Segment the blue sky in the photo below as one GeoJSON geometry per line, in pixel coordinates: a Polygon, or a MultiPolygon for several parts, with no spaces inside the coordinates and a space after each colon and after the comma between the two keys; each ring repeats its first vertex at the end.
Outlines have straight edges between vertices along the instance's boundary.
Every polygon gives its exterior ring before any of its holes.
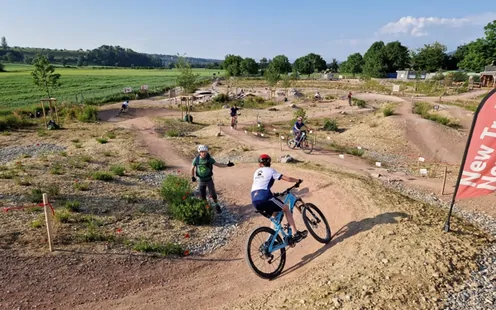
{"type": "Polygon", "coordinates": [[[390,0],[370,1],[359,0],[351,1],[311,0],[303,1],[285,0],[246,1],[226,0],[139,0],[82,0],[0,0],[2,15],[0,19],[0,36],[5,36],[10,46],[24,46],[75,49],[92,49],[104,44],[128,47],[140,52],[168,54],[184,53],[188,56],[221,59],[228,53],[259,59],[263,57],[271,58],[279,54],[285,54],[291,60],[312,52],[320,54],[329,62],[333,57],[344,61],[348,55],[355,52],[364,53],[373,41],[382,40],[386,42],[398,40],[410,48],[416,48],[437,40],[448,46],[448,51],[454,50],[458,45],[483,36],[483,26],[496,18],[496,10],[489,12],[469,1],[460,1],[455,6],[453,0],[420,0],[404,2],[390,0]]]}

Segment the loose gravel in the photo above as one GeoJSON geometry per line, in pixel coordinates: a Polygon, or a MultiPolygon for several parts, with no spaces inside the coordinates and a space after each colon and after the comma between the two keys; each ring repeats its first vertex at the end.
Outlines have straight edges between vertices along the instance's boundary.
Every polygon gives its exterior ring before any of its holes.
{"type": "Polygon", "coordinates": [[[13,160],[18,159],[23,156],[31,157],[35,157],[46,154],[64,151],[66,147],[53,144],[41,143],[36,143],[38,144],[19,146],[5,147],[0,149],[0,164],[4,164],[13,160]]]}

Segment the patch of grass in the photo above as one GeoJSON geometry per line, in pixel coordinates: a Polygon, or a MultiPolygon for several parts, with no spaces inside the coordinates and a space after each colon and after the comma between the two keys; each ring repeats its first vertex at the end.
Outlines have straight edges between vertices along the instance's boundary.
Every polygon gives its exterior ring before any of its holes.
{"type": "Polygon", "coordinates": [[[80,205],[79,201],[67,201],[65,204],[65,209],[71,212],[80,212],[80,205]]]}
{"type": "Polygon", "coordinates": [[[362,149],[355,148],[351,148],[347,150],[347,153],[355,156],[362,157],[364,154],[364,150],[362,149]]]}
{"type": "Polygon", "coordinates": [[[139,202],[139,198],[138,194],[134,192],[129,192],[131,193],[126,193],[122,195],[122,199],[128,203],[135,203],[139,202]]]}
{"type": "Polygon", "coordinates": [[[59,163],[54,163],[51,165],[50,172],[51,174],[58,175],[62,175],[64,173],[62,169],[62,165],[59,163]]]}
{"type": "Polygon", "coordinates": [[[326,119],[324,120],[324,124],[323,126],[324,130],[329,131],[337,132],[339,130],[338,125],[336,120],[332,119],[326,119]]]}
{"type": "Polygon", "coordinates": [[[118,176],[123,176],[125,173],[125,168],[123,166],[119,165],[113,165],[115,166],[111,166],[110,170],[111,172],[118,176]]]}
{"type": "Polygon", "coordinates": [[[104,171],[97,171],[92,174],[92,178],[96,180],[105,181],[112,181],[114,178],[112,174],[108,172],[104,171]]]}
{"type": "Polygon", "coordinates": [[[131,164],[130,162],[130,167],[132,170],[139,171],[146,171],[146,167],[143,163],[139,162],[132,162],[131,164]]]}
{"type": "Polygon", "coordinates": [[[100,138],[96,138],[96,141],[101,144],[106,144],[108,141],[108,139],[101,137],[100,138]]]}
{"type": "Polygon", "coordinates": [[[81,141],[78,139],[72,139],[71,142],[74,143],[78,143],[81,141]]]}
{"type": "Polygon", "coordinates": [[[0,173],[0,179],[12,179],[18,175],[13,171],[6,171],[8,172],[4,172],[0,173]]]}
{"type": "Polygon", "coordinates": [[[384,106],[382,110],[384,117],[386,117],[394,115],[395,107],[395,106],[391,104],[388,104],[384,106]]]}
{"type": "Polygon", "coordinates": [[[83,108],[76,112],[77,117],[78,121],[88,123],[92,123],[97,121],[98,119],[98,110],[96,107],[92,106],[84,106],[83,108]]]}
{"type": "Polygon", "coordinates": [[[80,158],[81,161],[86,163],[90,163],[92,161],[92,157],[88,155],[82,155],[80,158]]]}
{"type": "Polygon", "coordinates": [[[35,219],[37,220],[33,220],[30,225],[31,225],[32,228],[36,229],[41,228],[44,224],[43,225],[43,220],[41,219],[35,219]]]}
{"type": "Polygon", "coordinates": [[[109,234],[99,228],[95,223],[91,222],[92,223],[88,223],[86,231],[79,236],[82,241],[87,242],[96,242],[111,241],[115,241],[116,239],[115,235],[111,234],[109,234]]]}
{"type": "Polygon", "coordinates": [[[46,188],[46,192],[49,197],[54,197],[59,195],[60,193],[60,189],[59,185],[52,183],[50,184],[48,184],[46,188]]]}
{"type": "Polygon", "coordinates": [[[132,245],[132,249],[136,251],[148,253],[155,253],[166,256],[171,255],[181,255],[185,252],[182,246],[176,243],[168,242],[164,244],[155,243],[150,241],[145,240],[141,240],[132,245]]]}
{"type": "Polygon", "coordinates": [[[29,186],[33,184],[32,179],[33,178],[27,177],[23,178],[18,178],[16,179],[16,183],[21,186],[29,186]]]}
{"type": "Polygon", "coordinates": [[[422,118],[430,120],[441,124],[447,126],[454,128],[459,128],[460,124],[456,121],[444,116],[430,113],[430,111],[432,107],[429,103],[423,102],[416,102],[414,106],[413,111],[415,114],[419,114],[422,118]]]}
{"type": "Polygon", "coordinates": [[[77,148],[82,148],[82,145],[79,143],[74,143],[74,147],[77,148]]]}
{"type": "Polygon", "coordinates": [[[367,107],[366,106],[366,102],[363,100],[355,98],[352,98],[352,103],[358,107],[363,108],[367,107]]]}
{"type": "Polygon", "coordinates": [[[63,210],[57,210],[57,212],[55,212],[55,218],[58,222],[63,223],[67,223],[69,222],[71,218],[71,214],[69,210],[65,209],[61,209],[63,210]]]}
{"type": "Polygon", "coordinates": [[[114,154],[110,151],[104,151],[102,154],[106,157],[112,157],[113,155],[114,154]]]}
{"type": "Polygon", "coordinates": [[[244,129],[250,132],[265,133],[266,131],[266,130],[263,124],[258,124],[250,126],[249,126],[244,129]]]}
{"type": "Polygon", "coordinates": [[[169,118],[162,120],[157,131],[167,137],[174,137],[185,136],[192,132],[196,131],[206,126],[204,125],[195,123],[191,123],[176,119],[169,118]]]}
{"type": "Polygon", "coordinates": [[[86,191],[90,190],[90,186],[88,182],[79,182],[77,179],[75,182],[74,180],[73,187],[74,189],[80,191],[86,191]]]}
{"type": "Polygon", "coordinates": [[[38,129],[37,131],[37,135],[40,137],[44,137],[48,136],[48,133],[46,129],[38,129]]]}
{"type": "Polygon", "coordinates": [[[158,171],[163,170],[167,167],[166,166],[165,162],[159,159],[151,158],[148,163],[150,167],[154,170],[158,171]]]}
{"type": "Polygon", "coordinates": [[[116,138],[116,134],[114,132],[110,131],[108,132],[107,132],[106,136],[110,139],[114,139],[116,138]]]}
{"type": "Polygon", "coordinates": [[[33,189],[32,189],[28,196],[29,201],[33,203],[39,203],[43,202],[43,193],[41,189],[37,188],[33,189]]]}

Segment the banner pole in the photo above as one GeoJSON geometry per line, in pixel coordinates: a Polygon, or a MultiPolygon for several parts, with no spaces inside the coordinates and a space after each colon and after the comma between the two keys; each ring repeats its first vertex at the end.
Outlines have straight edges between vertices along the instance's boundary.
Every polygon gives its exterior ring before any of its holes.
{"type": "Polygon", "coordinates": [[[487,94],[482,100],[474,114],[474,116],[464,152],[457,180],[455,186],[455,188],[451,202],[448,214],[444,227],[444,232],[450,232],[450,220],[456,197],[463,172],[466,161],[466,159],[470,146],[470,145],[477,121],[480,111],[486,102],[488,98],[489,98],[496,92],[496,88],[487,94]]]}

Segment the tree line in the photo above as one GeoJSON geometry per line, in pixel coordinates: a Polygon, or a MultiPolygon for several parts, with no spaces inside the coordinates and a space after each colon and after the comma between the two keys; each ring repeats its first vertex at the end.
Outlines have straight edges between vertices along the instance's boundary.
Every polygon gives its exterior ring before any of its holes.
{"type": "Polygon", "coordinates": [[[290,72],[309,75],[315,72],[328,72],[354,74],[363,74],[370,77],[383,78],[399,70],[413,70],[417,71],[436,72],[444,70],[456,70],[460,69],[468,71],[479,72],[483,70],[485,66],[496,63],[496,20],[484,26],[485,36],[469,43],[458,46],[454,52],[448,54],[446,45],[437,42],[426,44],[421,48],[411,50],[398,41],[390,42],[386,44],[382,41],[374,42],[364,54],[356,53],[349,55],[347,59],[339,64],[335,58],[328,65],[320,55],[312,53],[297,59],[291,64],[286,55],[277,55],[272,59],[262,58],[258,63],[253,59],[230,54],[226,55],[222,66],[229,76],[266,75],[265,71],[269,69],[279,74],[286,74],[290,72]]]}

